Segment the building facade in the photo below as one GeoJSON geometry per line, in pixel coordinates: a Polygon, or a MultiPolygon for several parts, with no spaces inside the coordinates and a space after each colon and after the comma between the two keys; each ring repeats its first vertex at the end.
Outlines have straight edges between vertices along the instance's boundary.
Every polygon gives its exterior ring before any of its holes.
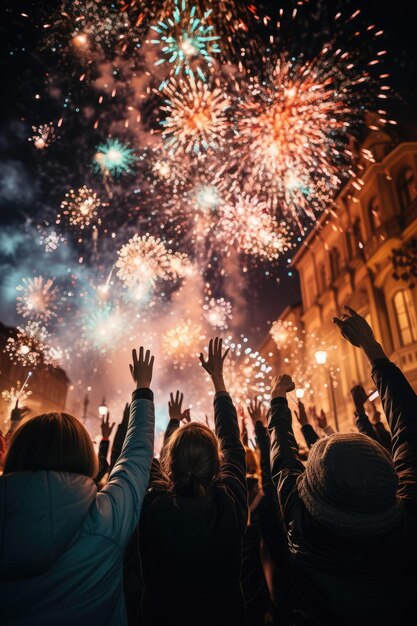
{"type": "Polygon", "coordinates": [[[15,329],[0,324],[0,428],[7,428],[7,421],[10,415],[14,397],[17,389],[21,388],[27,378],[28,372],[32,370],[32,375],[25,390],[31,392],[21,405],[27,406],[32,414],[54,411],[65,411],[67,394],[70,382],[64,370],[40,365],[35,368],[25,367],[20,364],[13,364],[4,350],[8,338],[15,335],[15,329]],[[10,401],[10,393],[13,389],[12,398],[10,401]]]}
{"type": "Polygon", "coordinates": [[[332,323],[332,318],[341,314],[343,305],[347,304],[356,310],[370,322],[378,340],[382,342],[389,358],[399,365],[417,391],[417,290],[393,277],[392,250],[400,248],[417,234],[417,142],[395,143],[389,135],[379,130],[370,134],[361,148],[357,166],[361,174],[360,179],[353,179],[340,191],[331,210],[323,214],[293,259],[292,265],[299,275],[301,294],[301,304],[285,310],[275,325],[278,342],[270,336],[261,348],[261,354],[273,360],[277,372],[284,371],[301,377],[297,384],[304,386],[306,401],[323,406],[338,424],[340,431],[353,428],[353,406],[350,395],[351,386],[362,383],[369,393],[373,388],[368,365],[360,352],[345,341],[332,323]],[[303,338],[301,347],[294,348],[293,324],[297,325],[298,332],[303,338]],[[315,356],[318,350],[326,353],[326,363],[317,364],[315,356]],[[283,335],[289,330],[289,336],[283,345],[279,340],[280,328],[283,335]],[[303,369],[308,371],[310,380],[304,380],[303,369]]]}

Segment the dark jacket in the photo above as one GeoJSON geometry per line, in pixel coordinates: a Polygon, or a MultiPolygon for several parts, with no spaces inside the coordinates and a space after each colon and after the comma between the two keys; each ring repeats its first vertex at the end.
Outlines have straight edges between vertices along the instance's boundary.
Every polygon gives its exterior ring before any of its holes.
{"type": "MultiPolygon", "coordinates": [[[[223,457],[220,478],[213,484],[209,496],[195,498],[179,497],[163,487],[149,490],[144,502],[139,528],[140,557],[145,588],[141,624],[180,624],[184,626],[223,624],[241,626],[245,624],[244,602],[240,584],[241,564],[241,545],[248,517],[245,452],[241,443],[236,411],[228,393],[217,393],[214,400],[215,430],[221,442],[223,457]]],[[[134,540],[129,547],[134,550],[138,542],[134,540]]],[[[136,562],[139,567],[139,554],[136,562]]]]}
{"type": "Polygon", "coordinates": [[[330,532],[311,518],[297,492],[297,480],[304,470],[298,454],[291,423],[291,415],[286,400],[279,398],[272,400],[272,415],[269,426],[271,434],[271,469],[286,527],[290,562],[299,592],[304,601],[306,611],[314,623],[322,625],[333,624],[343,625],[399,624],[415,606],[417,538],[417,397],[400,370],[386,359],[380,359],[374,363],[372,374],[380,395],[393,437],[393,456],[400,482],[398,494],[403,507],[402,525],[385,536],[374,541],[342,538],[330,532]]]}

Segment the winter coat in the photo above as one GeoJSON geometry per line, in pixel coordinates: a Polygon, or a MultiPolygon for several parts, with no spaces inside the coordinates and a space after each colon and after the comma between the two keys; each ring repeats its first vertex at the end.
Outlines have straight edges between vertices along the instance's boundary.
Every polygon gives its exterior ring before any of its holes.
{"type": "Polygon", "coordinates": [[[108,484],[98,493],[94,481],[86,476],[66,472],[44,471],[13,472],[0,477],[0,621],[3,626],[122,626],[127,622],[122,585],[122,568],[124,551],[138,520],[148,481],[153,453],[154,425],[154,408],[152,391],[140,388],[133,393],[128,431],[121,455],[110,476],[108,484]]]}
{"type": "Polygon", "coordinates": [[[299,595],[304,601],[306,611],[313,623],[323,625],[355,626],[376,624],[380,625],[408,623],[404,616],[415,608],[417,531],[417,397],[400,370],[386,359],[380,359],[374,362],[372,375],[380,396],[392,434],[393,459],[399,478],[398,496],[403,509],[402,524],[389,533],[374,540],[362,538],[349,539],[335,535],[315,521],[309,514],[298,494],[297,480],[304,470],[298,454],[291,423],[291,414],[285,399],[277,398],[272,401],[272,414],[269,426],[271,437],[271,473],[276,486],[286,528],[290,563],[298,587],[299,595]]]}
{"type": "MultiPolygon", "coordinates": [[[[223,455],[220,477],[212,487],[208,495],[194,498],[177,496],[163,487],[149,490],[144,502],[138,533],[129,546],[128,552],[141,547],[134,566],[130,557],[128,566],[138,568],[141,561],[145,589],[143,606],[144,618],[135,623],[149,625],[180,624],[184,626],[214,624],[244,626],[245,620],[244,601],[240,584],[241,564],[241,545],[248,518],[245,451],[241,443],[236,412],[228,393],[216,393],[214,403],[216,435],[220,438],[223,455]]],[[[129,597],[135,596],[130,592],[129,597]]]]}

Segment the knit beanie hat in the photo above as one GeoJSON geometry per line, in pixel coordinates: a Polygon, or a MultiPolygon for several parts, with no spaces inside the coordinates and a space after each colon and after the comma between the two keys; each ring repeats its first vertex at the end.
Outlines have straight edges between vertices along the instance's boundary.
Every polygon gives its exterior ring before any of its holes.
{"type": "Polygon", "coordinates": [[[401,517],[401,507],[397,498],[398,478],[391,456],[379,443],[364,435],[356,433],[335,434],[320,440],[311,448],[304,472],[297,482],[298,493],[310,515],[319,523],[335,533],[349,537],[367,537],[384,534],[399,524],[401,517]]]}

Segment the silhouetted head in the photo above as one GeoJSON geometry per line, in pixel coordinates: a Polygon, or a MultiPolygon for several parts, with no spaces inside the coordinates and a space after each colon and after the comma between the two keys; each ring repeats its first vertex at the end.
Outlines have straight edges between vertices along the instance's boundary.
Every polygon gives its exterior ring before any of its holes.
{"type": "Polygon", "coordinates": [[[391,456],[380,444],[365,435],[357,433],[332,434],[316,442],[310,451],[304,472],[298,480],[297,486],[298,492],[307,510],[317,522],[338,534],[353,537],[371,537],[388,532],[401,522],[402,511],[397,497],[398,477],[391,456]]]}
{"type": "Polygon", "coordinates": [[[192,422],[175,431],[170,438],[165,447],[161,460],[162,468],[169,479],[173,492],[179,496],[193,497],[206,495],[208,490],[214,479],[218,476],[220,469],[220,448],[218,439],[211,429],[200,423],[192,422]]]}
{"type": "Polygon", "coordinates": [[[21,423],[11,437],[9,447],[4,463],[4,474],[20,471],[37,471],[41,470],[69,472],[94,477],[97,473],[97,456],[88,432],[76,417],[66,413],[52,412],[29,418],[21,423]]]}

